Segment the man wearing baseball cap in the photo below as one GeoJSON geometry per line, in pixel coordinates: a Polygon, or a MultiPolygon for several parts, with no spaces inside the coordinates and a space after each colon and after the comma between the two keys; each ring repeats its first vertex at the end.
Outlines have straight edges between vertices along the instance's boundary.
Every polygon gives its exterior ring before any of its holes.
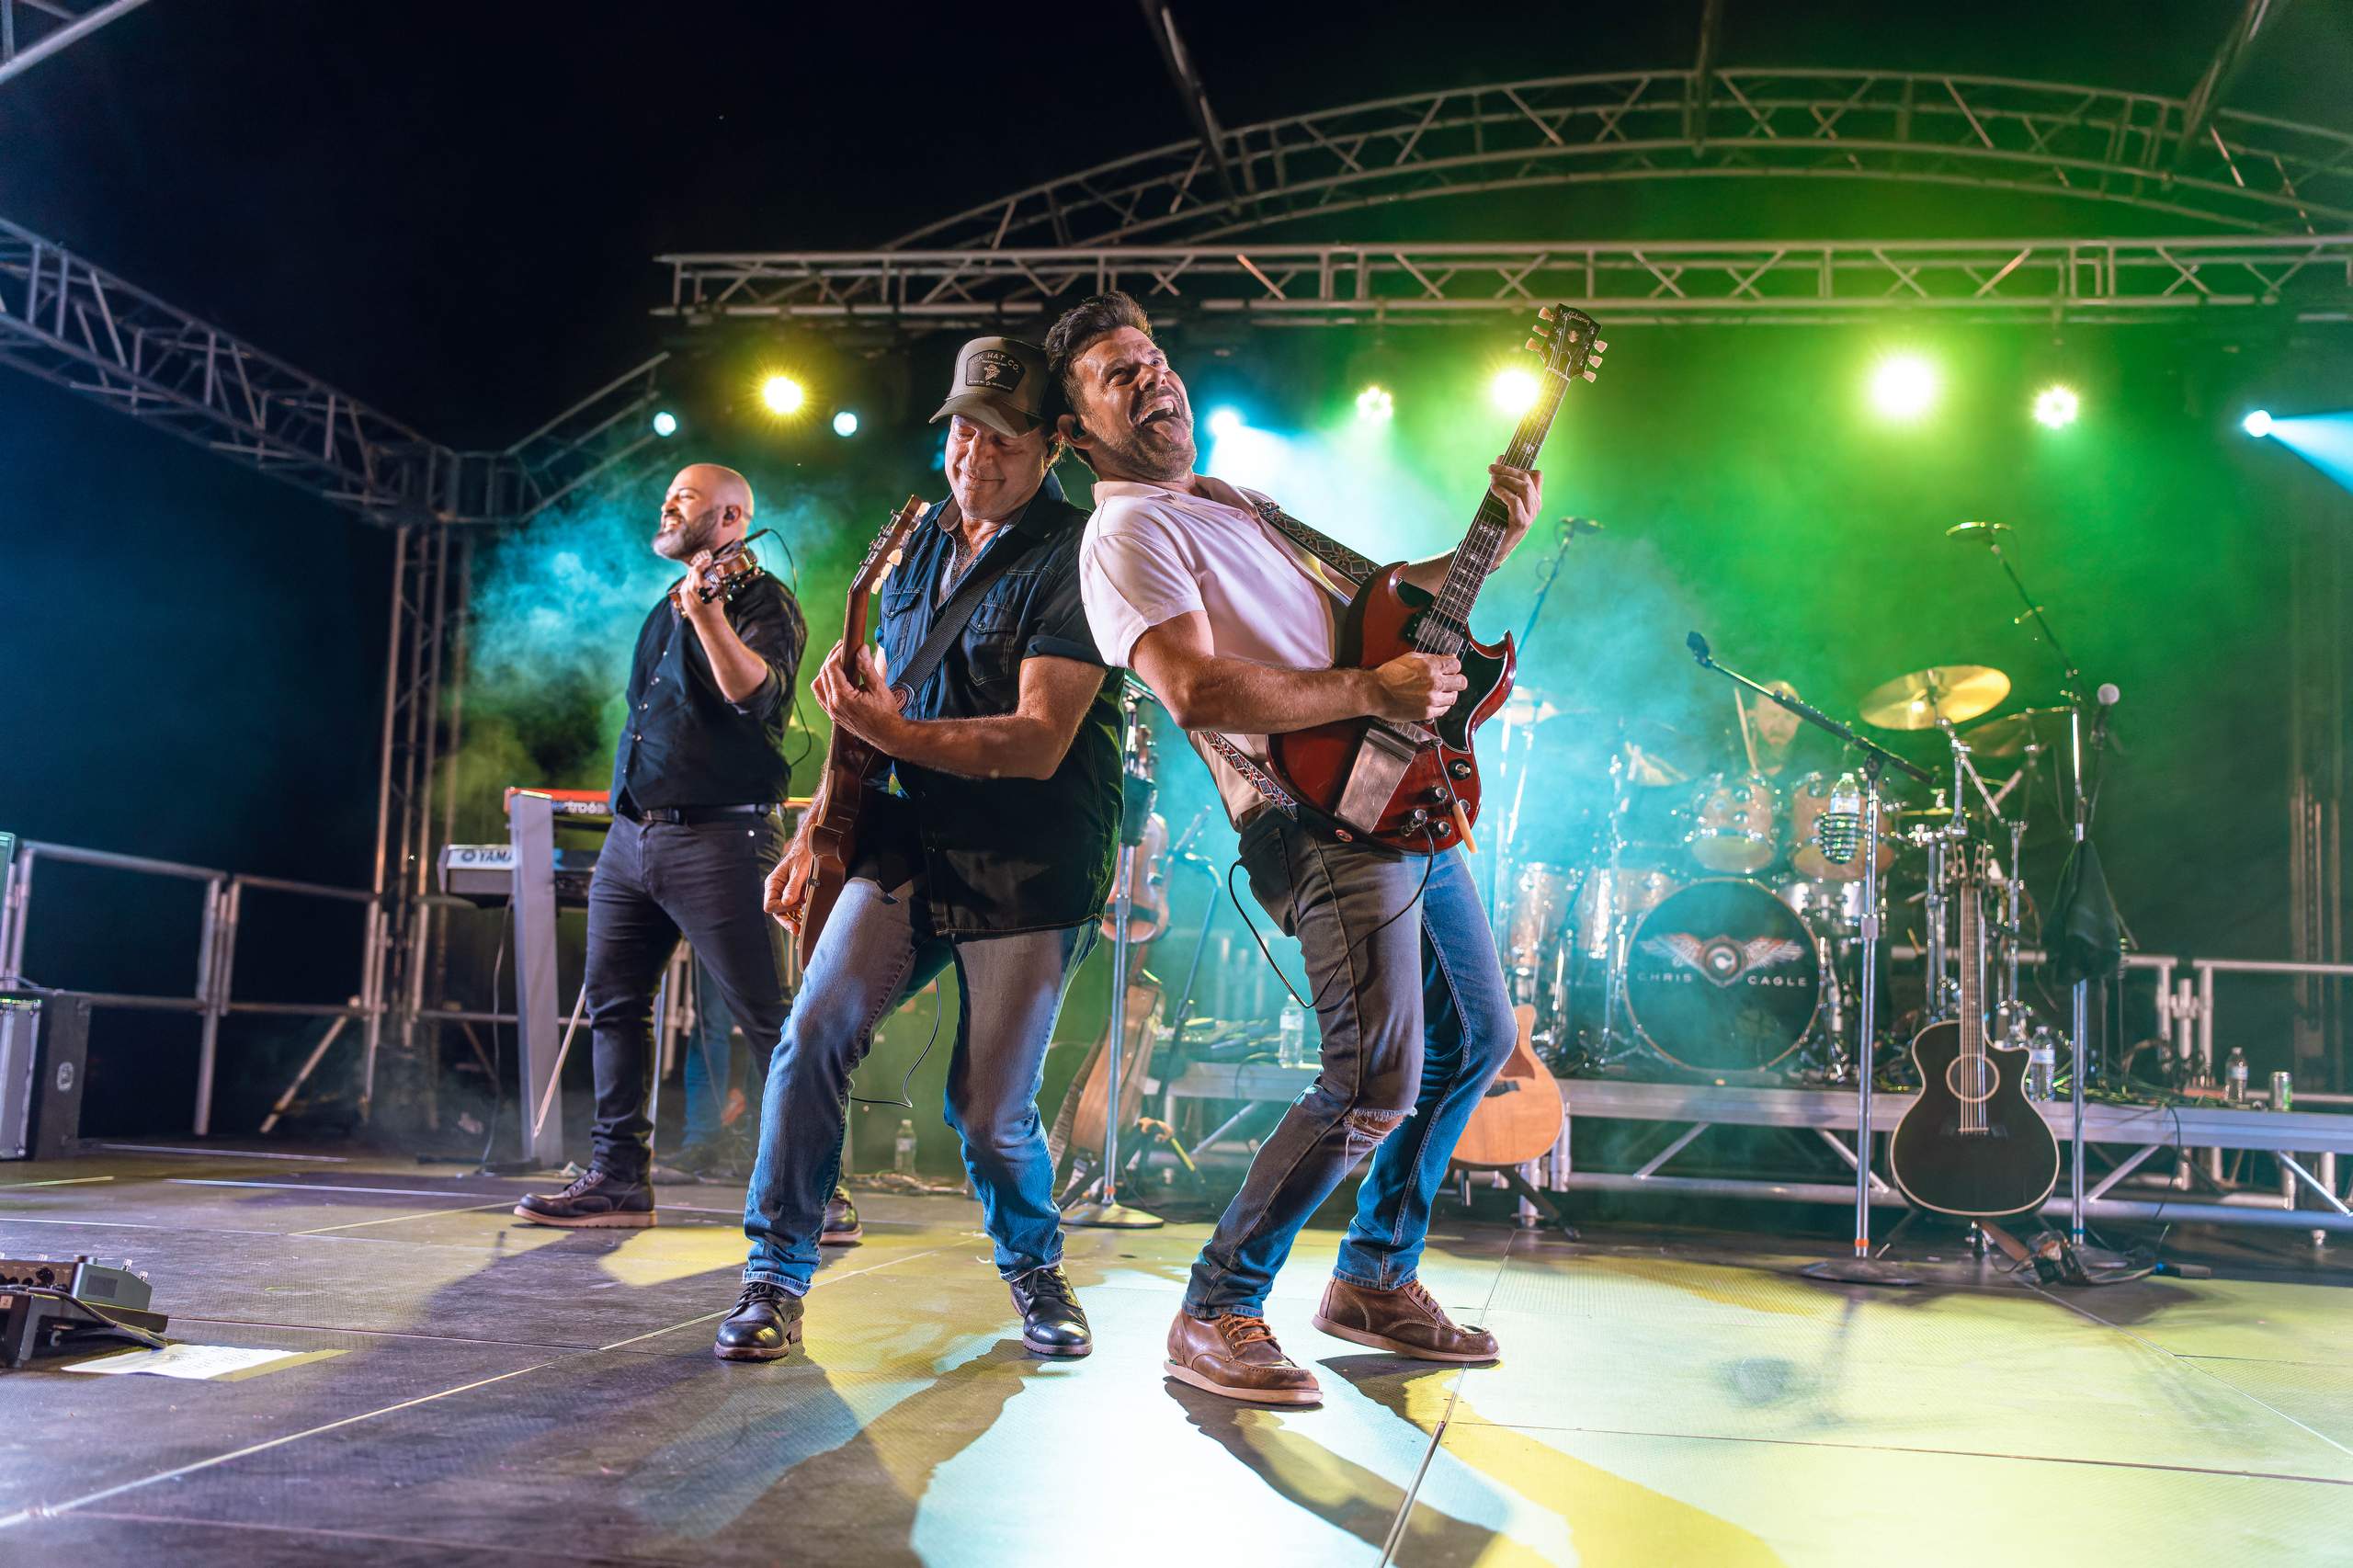
{"type": "MultiPolygon", "coordinates": [[[[770,1066],[745,1219],[751,1249],[738,1301],[718,1330],[714,1354],[730,1360],[774,1360],[799,1341],[826,1205],[839,1172],[850,1075],[869,1050],[876,1022],[953,963],[961,994],[946,1104],[1029,1348],[1052,1357],[1087,1355],[1092,1334],[1062,1267],[1061,1221],[1037,1099],[1048,1042],[1069,980],[1090,949],[1111,876],[1121,801],[1115,679],[1098,656],[1081,602],[1076,552],[1087,515],[1068,503],[1050,472],[1059,453],[1043,351],[1017,338],[982,337],[964,345],[938,421],[948,422],[945,466],[951,494],[917,523],[881,590],[881,653],[834,645],[810,687],[830,720],[892,760],[862,803],[848,881],[823,929],[770,1066]]],[[[767,907],[780,918],[799,908],[813,864],[806,823],[767,885],[767,907]]]]}

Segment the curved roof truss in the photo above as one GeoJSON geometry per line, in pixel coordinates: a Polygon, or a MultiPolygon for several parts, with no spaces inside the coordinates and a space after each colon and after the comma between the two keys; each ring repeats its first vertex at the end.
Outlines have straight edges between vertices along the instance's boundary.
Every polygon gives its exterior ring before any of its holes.
{"type": "Polygon", "coordinates": [[[1812,177],[1924,182],[2111,203],[2234,231],[2304,233],[2353,227],[2353,134],[2226,109],[2198,117],[2184,100],[2087,86],[1968,75],[1745,68],[1549,77],[1385,99],[1250,125],[1218,133],[1230,195],[1203,141],[1177,142],[1007,195],[907,233],[883,249],[957,250],[1188,244],[1270,234],[1278,226],[1403,202],[1602,181],[1812,177]]]}

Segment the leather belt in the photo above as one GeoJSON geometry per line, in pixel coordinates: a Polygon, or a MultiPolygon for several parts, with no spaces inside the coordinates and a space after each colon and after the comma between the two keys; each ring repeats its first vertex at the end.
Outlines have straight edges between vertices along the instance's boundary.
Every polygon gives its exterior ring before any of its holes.
{"type": "Polygon", "coordinates": [[[773,803],[727,806],[695,806],[673,808],[622,807],[620,813],[635,823],[691,825],[762,817],[771,814],[777,809],[773,803]]]}

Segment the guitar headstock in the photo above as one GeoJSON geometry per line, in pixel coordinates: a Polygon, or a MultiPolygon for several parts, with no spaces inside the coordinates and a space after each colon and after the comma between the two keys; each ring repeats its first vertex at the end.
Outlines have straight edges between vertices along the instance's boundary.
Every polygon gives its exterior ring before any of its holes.
{"type": "Polygon", "coordinates": [[[855,601],[871,593],[889,570],[890,565],[928,505],[920,496],[911,495],[876,536],[852,578],[848,596],[855,601]]]}
{"type": "Polygon", "coordinates": [[[1590,382],[1596,380],[1608,345],[1597,337],[1597,324],[1586,313],[1560,303],[1541,308],[1524,349],[1544,356],[1543,373],[1558,378],[1563,384],[1579,378],[1590,382]]]}

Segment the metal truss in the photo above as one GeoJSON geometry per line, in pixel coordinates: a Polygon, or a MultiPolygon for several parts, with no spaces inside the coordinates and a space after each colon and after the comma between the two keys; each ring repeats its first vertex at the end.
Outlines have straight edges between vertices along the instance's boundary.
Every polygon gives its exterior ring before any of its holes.
{"type": "Polygon", "coordinates": [[[1238,315],[1265,324],[1310,325],[1462,321],[1561,301],[1591,310],[1615,324],[1826,322],[1892,311],[2095,321],[2178,321],[2185,312],[2265,307],[2290,309],[2311,320],[2353,315],[2353,233],[2326,235],[2086,240],[1662,242],[1096,247],[672,256],[672,303],[655,313],[696,319],[774,317],[813,322],[896,320],[922,331],[1037,318],[1075,296],[1117,286],[1157,310],[1238,315]]]}
{"type": "Polygon", "coordinates": [[[961,250],[1200,243],[1404,202],[1603,182],[1734,178],[1904,181],[2115,203],[2233,230],[2290,232],[2353,229],[2353,134],[2214,108],[2211,90],[2197,102],[2079,85],[1955,74],[1712,68],[1542,78],[1363,103],[1223,131],[1222,168],[1200,140],[1178,142],[1014,193],[908,233],[885,249],[961,250]]]}
{"type": "Polygon", "coordinates": [[[0,0],[0,84],[143,5],[146,0],[0,0]]]}
{"type": "Polygon", "coordinates": [[[653,437],[646,421],[655,402],[659,355],[503,451],[461,451],[430,440],[408,426],[15,224],[0,220],[0,360],[384,524],[517,521],[633,454],[653,437]]]}

